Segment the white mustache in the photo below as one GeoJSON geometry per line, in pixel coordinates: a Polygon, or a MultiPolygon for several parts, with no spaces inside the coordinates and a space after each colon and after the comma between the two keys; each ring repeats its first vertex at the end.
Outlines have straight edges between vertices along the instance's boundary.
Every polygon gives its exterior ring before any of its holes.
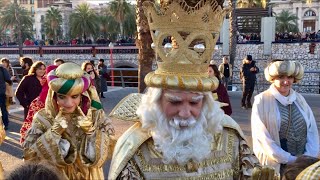
{"type": "Polygon", "coordinates": [[[196,123],[197,122],[195,118],[193,117],[191,117],[187,119],[182,119],[178,117],[174,117],[173,119],[169,121],[170,126],[174,127],[176,129],[180,129],[184,127],[193,127],[196,123]]]}

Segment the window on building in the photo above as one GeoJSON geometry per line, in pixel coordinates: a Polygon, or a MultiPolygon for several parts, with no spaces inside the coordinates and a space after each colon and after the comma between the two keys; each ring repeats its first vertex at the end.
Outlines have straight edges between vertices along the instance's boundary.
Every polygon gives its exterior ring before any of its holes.
{"type": "Polygon", "coordinates": [[[316,13],[314,11],[310,10],[309,10],[305,12],[304,16],[307,17],[312,16],[316,16],[316,13]]]}
{"type": "Polygon", "coordinates": [[[30,0],[30,4],[34,4],[34,0],[30,0]]]}

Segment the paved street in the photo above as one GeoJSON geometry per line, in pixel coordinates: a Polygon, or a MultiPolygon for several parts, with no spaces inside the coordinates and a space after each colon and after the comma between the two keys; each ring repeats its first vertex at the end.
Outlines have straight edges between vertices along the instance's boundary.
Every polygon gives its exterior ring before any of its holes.
{"type": "MultiPolygon", "coordinates": [[[[22,163],[22,148],[20,147],[19,140],[20,136],[19,131],[23,121],[23,109],[18,105],[14,105],[10,107],[10,126],[7,135],[6,139],[0,148],[0,161],[2,162],[5,172],[12,170],[16,166],[22,163]]],[[[229,92],[230,97],[232,105],[233,112],[232,116],[240,125],[244,132],[248,136],[248,140],[251,141],[250,119],[251,111],[249,110],[244,110],[240,108],[240,104],[241,92],[229,92]]],[[[106,98],[102,100],[106,113],[109,114],[113,107],[125,96],[130,93],[137,92],[137,88],[110,88],[108,92],[105,94],[106,98]]],[[[306,94],[304,96],[311,107],[318,121],[318,127],[320,127],[320,95],[306,94]]],[[[113,123],[115,127],[116,131],[116,137],[120,136],[132,123],[115,120],[113,123]]],[[[106,164],[105,169],[106,173],[108,168],[106,164]]]]}

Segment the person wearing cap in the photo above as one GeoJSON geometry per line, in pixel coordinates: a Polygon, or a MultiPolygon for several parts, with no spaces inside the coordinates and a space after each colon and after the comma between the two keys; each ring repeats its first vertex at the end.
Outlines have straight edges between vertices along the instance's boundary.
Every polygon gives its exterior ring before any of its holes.
{"type": "Polygon", "coordinates": [[[259,71],[259,69],[256,65],[256,62],[252,60],[252,56],[251,55],[247,55],[245,59],[243,60],[243,64],[240,71],[240,79],[242,80],[243,86],[243,92],[241,100],[241,107],[244,109],[252,108],[251,99],[252,96],[254,91],[254,88],[256,80],[256,75],[259,71]]]}
{"type": "Polygon", "coordinates": [[[215,0],[199,1],[197,8],[188,6],[182,1],[169,1],[165,9],[161,9],[162,13],[158,15],[153,2],[144,2],[144,10],[147,16],[153,41],[152,46],[157,54],[157,70],[147,74],[144,80],[148,88],[146,94],[131,94],[122,100],[110,113],[110,117],[130,121],[136,121],[117,141],[111,162],[108,179],[112,180],[119,179],[244,179],[252,176],[254,168],[258,163],[257,158],[252,154],[242,131],[237,123],[229,116],[224,114],[219,102],[214,101],[212,93],[218,86],[219,81],[214,77],[210,77],[207,72],[208,67],[217,39],[212,33],[220,30],[223,19],[228,10],[222,10],[215,0]],[[173,44],[167,43],[163,46],[163,41],[169,35],[175,35],[173,44]],[[193,39],[207,43],[191,45],[194,48],[189,48],[193,39]],[[171,17],[173,10],[175,17],[180,17],[175,19],[171,17]],[[187,30],[188,33],[180,32],[187,30]]]}
{"type": "Polygon", "coordinates": [[[57,167],[65,179],[104,179],[102,165],[112,152],[114,141],[114,130],[111,124],[111,120],[106,117],[97,93],[95,87],[90,84],[90,75],[83,71],[79,65],[72,63],[63,63],[47,75],[47,79],[49,88],[45,104],[45,108],[37,112],[34,116],[31,127],[28,131],[23,144],[25,160],[34,161],[45,160],[57,167]]]}
{"type": "Polygon", "coordinates": [[[266,80],[272,83],[267,90],[255,96],[252,109],[251,124],[253,143],[253,150],[262,165],[268,165],[276,168],[276,171],[282,173],[286,164],[294,162],[299,155],[306,155],[316,157],[319,155],[319,139],[317,125],[313,113],[311,109],[302,95],[292,89],[292,85],[299,82],[303,78],[304,72],[304,68],[299,62],[293,61],[285,61],[277,59],[271,62],[264,70],[266,80]]]}

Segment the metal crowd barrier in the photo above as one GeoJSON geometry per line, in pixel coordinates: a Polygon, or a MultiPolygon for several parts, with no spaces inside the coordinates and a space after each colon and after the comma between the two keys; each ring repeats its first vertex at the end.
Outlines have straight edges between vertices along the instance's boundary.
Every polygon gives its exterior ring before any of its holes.
{"type": "MultiPolygon", "coordinates": [[[[129,87],[138,87],[138,68],[108,68],[108,72],[110,77],[111,78],[107,79],[108,86],[111,86],[112,82],[112,78],[115,86],[124,87],[122,88],[129,87]],[[113,77],[111,72],[111,71],[113,71],[113,77]]],[[[305,71],[304,77],[300,83],[294,84],[293,88],[299,92],[306,92],[311,93],[320,94],[320,70],[311,70],[309,71],[305,71]]],[[[257,79],[255,91],[259,92],[263,92],[262,91],[267,89],[271,84],[265,80],[264,76],[263,71],[259,71],[261,72],[257,74],[257,79]]],[[[233,70],[233,76],[232,83],[229,84],[228,90],[232,90],[233,87],[236,87],[237,91],[242,89],[242,83],[239,77],[240,75],[239,70],[233,70]]],[[[13,67],[17,72],[21,72],[16,74],[16,75],[20,77],[22,76],[21,67],[13,67]]]]}

